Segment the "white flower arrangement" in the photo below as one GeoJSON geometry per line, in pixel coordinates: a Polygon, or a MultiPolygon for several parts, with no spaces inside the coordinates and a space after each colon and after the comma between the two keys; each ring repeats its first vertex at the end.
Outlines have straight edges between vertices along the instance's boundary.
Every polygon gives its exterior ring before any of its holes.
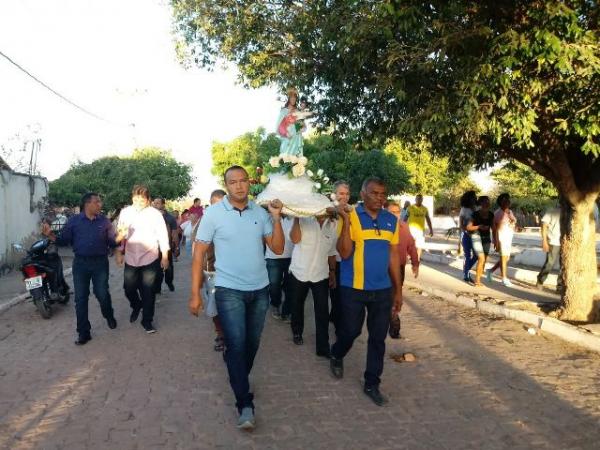
{"type": "Polygon", "coordinates": [[[295,164],[292,168],[292,173],[294,177],[300,177],[305,174],[305,166],[299,164],[295,164]]]}
{"type": "Polygon", "coordinates": [[[331,192],[332,188],[330,184],[330,179],[325,173],[323,169],[318,169],[315,175],[314,171],[308,170],[306,173],[312,180],[314,183],[314,191],[323,194],[327,194],[331,192]]]}
{"type": "MultiPolygon", "coordinates": [[[[310,161],[305,156],[301,156],[286,154],[281,154],[269,158],[268,163],[267,172],[277,172],[286,174],[290,177],[298,178],[307,175],[313,182],[313,190],[318,193],[327,194],[331,192],[332,188],[330,184],[330,178],[325,173],[323,169],[318,169],[316,173],[312,170],[307,170],[307,166],[310,161]]],[[[264,182],[264,177],[260,177],[260,183],[266,185],[268,181],[264,182]]]]}
{"type": "Polygon", "coordinates": [[[308,163],[308,159],[303,156],[299,157],[295,155],[285,154],[280,154],[280,155],[271,157],[268,161],[270,168],[275,169],[280,169],[279,172],[291,174],[292,176],[297,177],[303,176],[306,172],[306,164],[308,163]]]}

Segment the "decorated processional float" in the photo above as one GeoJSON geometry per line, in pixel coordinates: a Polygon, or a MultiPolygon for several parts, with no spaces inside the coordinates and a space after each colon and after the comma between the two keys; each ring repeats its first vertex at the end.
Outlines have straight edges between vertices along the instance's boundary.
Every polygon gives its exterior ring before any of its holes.
{"type": "Polygon", "coordinates": [[[308,108],[305,99],[298,102],[299,98],[297,89],[291,88],[287,92],[287,100],[279,115],[276,126],[276,132],[281,142],[279,155],[270,158],[265,168],[257,168],[257,176],[251,189],[256,196],[256,202],[262,206],[267,206],[272,200],[279,199],[283,205],[282,212],[286,215],[294,217],[304,217],[329,215],[335,215],[336,198],[332,191],[332,185],[329,178],[322,169],[308,170],[309,161],[303,154],[303,134],[306,130],[306,122],[313,114],[308,108]]]}

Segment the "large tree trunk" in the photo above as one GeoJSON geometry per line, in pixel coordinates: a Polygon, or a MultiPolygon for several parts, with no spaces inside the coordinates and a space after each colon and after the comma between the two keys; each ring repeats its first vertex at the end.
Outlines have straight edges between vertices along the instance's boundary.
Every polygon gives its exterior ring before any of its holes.
{"type": "Polygon", "coordinates": [[[573,195],[573,192],[561,194],[561,258],[563,266],[561,274],[565,288],[562,297],[562,303],[558,315],[559,319],[575,322],[593,322],[600,319],[600,298],[597,293],[597,267],[595,237],[595,222],[593,216],[594,202],[599,193],[589,193],[585,195],[573,195]]]}

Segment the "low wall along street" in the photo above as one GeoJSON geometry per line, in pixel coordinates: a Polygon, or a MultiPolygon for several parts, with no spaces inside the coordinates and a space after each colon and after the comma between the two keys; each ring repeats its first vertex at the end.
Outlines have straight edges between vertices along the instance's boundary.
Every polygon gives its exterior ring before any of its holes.
{"type": "Polygon", "coordinates": [[[45,178],[15,172],[5,169],[0,169],[0,266],[7,263],[14,264],[19,256],[15,255],[12,249],[12,244],[22,244],[26,245],[39,233],[39,226],[47,199],[48,193],[48,183],[45,178]]]}

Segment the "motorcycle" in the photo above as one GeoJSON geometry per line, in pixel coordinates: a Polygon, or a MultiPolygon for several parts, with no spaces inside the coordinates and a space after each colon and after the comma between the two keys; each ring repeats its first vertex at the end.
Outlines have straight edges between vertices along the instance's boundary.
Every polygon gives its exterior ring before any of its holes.
{"type": "Polygon", "coordinates": [[[31,248],[27,252],[27,256],[22,260],[20,268],[23,275],[26,288],[29,292],[35,305],[41,316],[45,319],[49,319],[52,315],[52,305],[55,303],[64,304],[68,303],[70,296],[69,287],[64,278],[63,271],[62,261],[57,251],[56,245],[48,239],[41,239],[32,244],[31,248]]]}

